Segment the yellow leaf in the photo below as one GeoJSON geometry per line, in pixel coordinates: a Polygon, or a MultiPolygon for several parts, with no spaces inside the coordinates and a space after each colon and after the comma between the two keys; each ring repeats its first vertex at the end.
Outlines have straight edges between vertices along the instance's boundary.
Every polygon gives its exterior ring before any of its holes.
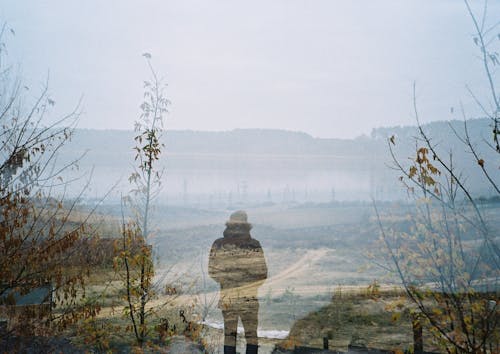
{"type": "Polygon", "coordinates": [[[393,322],[395,322],[399,320],[401,316],[401,313],[399,312],[395,312],[397,313],[393,313],[391,318],[393,322]]]}

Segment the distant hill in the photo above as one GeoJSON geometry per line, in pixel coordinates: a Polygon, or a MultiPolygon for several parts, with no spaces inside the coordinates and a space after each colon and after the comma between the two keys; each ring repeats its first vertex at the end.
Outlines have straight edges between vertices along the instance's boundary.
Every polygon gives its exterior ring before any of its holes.
{"type": "MultiPolygon", "coordinates": [[[[354,155],[364,155],[372,149],[383,150],[388,137],[395,135],[399,141],[405,142],[412,147],[411,141],[416,134],[416,126],[375,127],[372,131],[370,137],[363,136],[352,139],[333,139],[315,138],[305,133],[284,130],[266,129],[237,129],[229,131],[217,132],[182,130],[166,130],[163,139],[168,153],[204,153],[227,154],[320,154],[353,156],[354,155]]],[[[71,150],[81,152],[86,149],[96,149],[108,153],[115,151],[121,154],[133,146],[134,131],[124,130],[76,129],[71,145],[71,150]]],[[[442,121],[426,124],[422,127],[437,141],[446,141],[447,145],[452,144],[457,146],[458,140],[450,126],[463,136],[463,121],[442,121]]],[[[468,120],[468,127],[471,137],[477,139],[491,139],[490,121],[485,119],[468,120]]]]}
{"type": "MultiPolygon", "coordinates": [[[[327,139],[315,138],[305,133],[282,130],[252,129],[239,129],[223,132],[183,131],[167,130],[162,139],[166,158],[160,159],[161,165],[166,168],[167,191],[177,195],[189,193],[217,195],[232,195],[259,194],[260,199],[270,199],[264,195],[287,195],[286,199],[299,199],[328,201],[335,192],[338,199],[368,199],[370,194],[390,198],[395,189],[400,190],[396,174],[387,167],[391,162],[387,141],[388,137],[395,135],[395,153],[402,162],[415,155],[416,126],[403,127],[385,127],[373,129],[370,137],[364,136],[353,139],[327,139]]],[[[125,180],[132,170],[134,161],[134,131],[77,129],[69,143],[63,147],[58,162],[64,164],[86,153],[80,164],[80,170],[94,170],[94,179],[98,181],[96,189],[105,181],[109,184],[120,179],[125,180]]],[[[477,164],[453,130],[463,135],[463,121],[435,122],[422,126],[444,157],[452,150],[456,167],[464,171],[472,185],[483,187],[484,183],[475,183],[476,179],[481,177],[477,164]]],[[[468,122],[469,133],[473,142],[491,141],[489,119],[477,119],[468,122]]],[[[491,172],[500,166],[499,155],[483,143],[479,152],[491,172]]],[[[488,190],[479,192],[488,196],[488,190]]],[[[496,172],[492,175],[499,178],[496,172]]]]}
{"type": "MultiPolygon", "coordinates": [[[[229,131],[219,132],[180,130],[168,130],[164,133],[163,140],[167,153],[203,153],[226,154],[335,154],[366,154],[366,148],[373,140],[367,137],[362,137],[354,139],[325,139],[315,138],[305,133],[282,130],[252,129],[237,129],[229,131]]],[[[134,143],[133,138],[136,134],[132,131],[118,130],[76,129],[70,145],[72,150],[96,149],[109,152],[115,150],[123,153],[125,147],[131,148],[134,143]]]]}

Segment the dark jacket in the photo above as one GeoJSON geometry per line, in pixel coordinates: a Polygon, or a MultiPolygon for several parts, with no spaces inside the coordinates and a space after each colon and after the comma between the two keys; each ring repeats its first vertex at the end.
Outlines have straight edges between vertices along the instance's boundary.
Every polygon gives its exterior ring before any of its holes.
{"type": "Polygon", "coordinates": [[[262,248],[259,242],[251,237],[250,233],[251,225],[247,223],[227,223],[224,233],[224,237],[217,239],[213,244],[210,252],[208,269],[210,277],[220,284],[221,288],[221,298],[232,299],[243,297],[256,297],[258,288],[264,281],[267,277],[267,267],[262,248]]]}

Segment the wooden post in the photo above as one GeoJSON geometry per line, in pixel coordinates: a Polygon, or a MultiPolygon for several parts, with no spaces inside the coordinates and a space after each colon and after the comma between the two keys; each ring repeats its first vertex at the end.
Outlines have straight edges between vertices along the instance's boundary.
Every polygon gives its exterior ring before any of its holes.
{"type": "Polygon", "coordinates": [[[423,330],[422,325],[420,320],[420,316],[417,312],[411,315],[413,333],[414,347],[414,353],[417,354],[422,354],[423,352],[423,330]]]}
{"type": "Polygon", "coordinates": [[[323,337],[323,348],[324,350],[328,350],[329,348],[329,341],[328,337],[323,337]]]}

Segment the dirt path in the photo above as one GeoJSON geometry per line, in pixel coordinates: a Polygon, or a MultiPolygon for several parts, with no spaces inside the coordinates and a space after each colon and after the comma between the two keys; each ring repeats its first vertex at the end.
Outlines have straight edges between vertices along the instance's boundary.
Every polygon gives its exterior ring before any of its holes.
{"type": "MultiPolygon", "coordinates": [[[[331,249],[319,249],[315,250],[309,250],[302,255],[299,259],[286,269],[268,279],[259,289],[259,295],[262,296],[269,294],[273,296],[278,296],[284,293],[288,289],[293,288],[295,295],[308,296],[322,294],[335,289],[330,285],[326,285],[314,284],[315,280],[312,273],[316,263],[321,261],[328,253],[331,249]],[[298,286],[293,285],[298,282],[298,286]]],[[[219,291],[214,291],[204,294],[181,294],[176,297],[168,296],[161,296],[148,303],[148,308],[162,306],[168,301],[170,306],[180,306],[189,305],[198,302],[204,297],[211,300],[215,298],[214,303],[217,304],[219,291]]],[[[356,285],[350,286],[341,286],[342,293],[359,293],[359,291],[366,289],[366,286],[356,285]]],[[[103,308],[99,315],[103,317],[109,316],[113,314],[112,308],[103,308]]],[[[252,284],[238,289],[242,294],[248,289],[252,288],[252,284]]],[[[394,287],[387,286],[388,290],[394,287]]],[[[381,289],[386,288],[386,286],[382,286],[381,289]]],[[[338,286],[335,291],[339,291],[338,286]]]]}
{"type": "MultiPolygon", "coordinates": [[[[278,274],[268,279],[260,289],[260,293],[262,294],[270,292],[274,295],[283,293],[290,285],[290,280],[293,278],[306,278],[312,275],[308,273],[313,268],[314,264],[322,259],[330,250],[328,249],[320,249],[316,250],[309,250],[296,262],[278,274]]],[[[295,289],[300,293],[301,289],[295,289]]]]}

